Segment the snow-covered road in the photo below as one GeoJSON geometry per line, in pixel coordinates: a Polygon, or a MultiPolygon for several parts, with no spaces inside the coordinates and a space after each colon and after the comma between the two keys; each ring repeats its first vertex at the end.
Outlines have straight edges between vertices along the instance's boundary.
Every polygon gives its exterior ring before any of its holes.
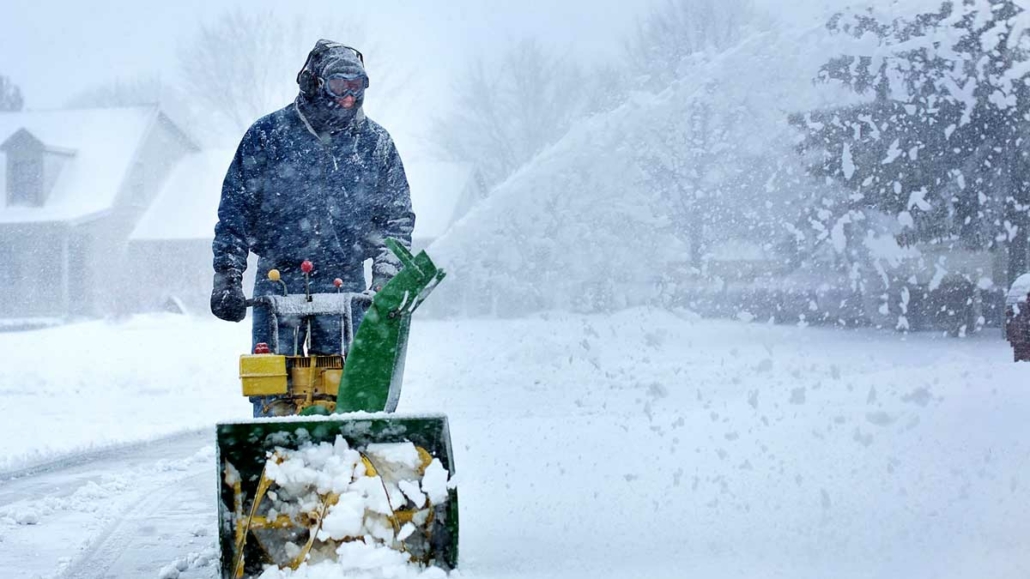
{"type": "Polygon", "coordinates": [[[0,534],[0,568],[6,578],[66,577],[76,579],[103,579],[125,577],[168,577],[170,568],[180,572],[180,579],[211,576],[209,562],[217,557],[213,542],[215,519],[212,489],[213,436],[209,430],[172,436],[144,444],[118,447],[59,460],[0,482],[0,517],[14,521],[13,532],[0,534]]]}
{"type": "MultiPolygon", "coordinates": [[[[1013,364],[1006,344],[994,334],[962,340],[872,331],[785,327],[697,319],[689,314],[636,310],[608,316],[553,314],[522,320],[418,321],[413,334],[401,411],[445,411],[450,415],[462,509],[462,575],[473,577],[741,577],[881,578],[963,577],[1026,578],[1030,568],[1030,389],[1025,387],[1030,366],[1013,364]]],[[[14,422],[0,424],[0,435],[13,442],[2,462],[10,469],[108,443],[150,438],[247,413],[235,382],[235,354],[246,345],[245,327],[163,317],[0,336],[0,349],[22,357],[40,391],[68,403],[64,409],[36,406],[31,395],[15,393],[25,372],[0,373],[0,413],[14,422]],[[82,331],[93,332],[84,355],[95,361],[73,372],[32,362],[32,357],[82,341],[82,331]],[[167,351],[171,335],[173,358],[152,360],[147,351],[167,351]],[[101,345],[122,342],[127,347],[109,355],[101,345]]],[[[2,577],[151,577],[212,578],[213,506],[208,493],[216,483],[211,448],[201,433],[107,455],[100,461],[47,471],[0,483],[0,568],[2,577]]]]}

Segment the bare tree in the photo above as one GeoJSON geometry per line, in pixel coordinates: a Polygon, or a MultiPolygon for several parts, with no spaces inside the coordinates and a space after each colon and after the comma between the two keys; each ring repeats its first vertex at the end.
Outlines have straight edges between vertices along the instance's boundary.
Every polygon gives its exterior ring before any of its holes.
{"type": "Polygon", "coordinates": [[[65,103],[65,107],[73,109],[90,108],[113,108],[143,106],[157,106],[183,130],[192,136],[202,124],[190,107],[187,96],[178,88],[163,81],[158,75],[146,75],[127,79],[118,79],[85,89],[75,94],[65,103]]]}
{"type": "Polygon", "coordinates": [[[728,162],[733,150],[731,127],[741,121],[741,112],[732,108],[728,111],[717,106],[718,84],[710,80],[691,98],[682,103],[667,125],[656,128],[647,143],[638,147],[637,161],[650,186],[660,194],[669,210],[670,226],[673,234],[686,242],[689,249],[688,262],[693,269],[701,270],[703,254],[707,241],[706,223],[719,222],[721,228],[726,228],[733,215],[723,209],[724,195],[738,176],[738,164],[728,162]]]}
{"type": "Polygon", "coordinates": [[[0,111],[20,111],[24,105],[24,101],[20,89],[7,77],[0,75],[0,111]]]}
{"type": "Polygon", "coordinates": [[[85,89],[73,95],[65,104],[66,108],[108,108],[127,107],[155,104],[160,104],[173,89],[165,84],[157,76],[142,76],[130,79],[119,79],[85,89]]]}
{"type": "Polygon", "coordinates": [[[318,38],[330,38],[356,47],[370,57],[365,60],[379,100],[395,92],[389,88],[397,76],[396,68],[389,74],[381,56],[359,23],[283,17],[272,12],[253,12],[238,8],[224,14],[213,23],[202,26],[190,44],[180,51],[180,67],[185,89],[202,110],[197,112],[209,115],[221,129],[230,131],[234,139],[257,119],[291,102],[297,94],[296,74],[303,65],[308,52],[318,38]]]}
{"type": "Polygon", "coordinates": [[[626,55],[630,69],[636,74],[647,77],[644,83],[648,88],[660,90],[676,79],[684,58],[697,53],[724,50],[739,41],[749,26],[757,22],[752,0],[665,0],[640,21],[626,48],[626,55]]]}
{"type": "MultiPolygon", "coordinates": [[[[666,124],[656,129],[646,142],[637,148],[637,161],[649,185],[662,196],[670,212],[672,233],[684,241],[689,249],[688,262],[692,268],[701,271],[705,247],[711,242],[709,229],[719,229],[724,234],[731,222],[747,220],[740,207],[748,204],[740,195],[737,180],[741,177],[738,167],[759,165],[760,159],[743,159],[732,141],[739,136],[743,113],[738,107],[719,107],[720,89],[716,80],[708,79],[688,98],[680,102],[666,124]],[[710,227],[713,222],[721,223],[718,228],[710,227]],[[738,189],[733,195],[726,194],[732,189],[738,189]]],[[[626,50],[631,74],[643,75],[645,87],[658,91],[690,73],[686,62],[691,56],[725,50],[743,38],[755,16],[750,0],[666,0],[641,21],[626,50]]]]}
{"type": "Polygon", "coordinates": [[[536,39],[524,39],[505,54],[498,66],[490,64],[481,59],[473,62],[454,87],[454,106],[448,114],[436,120],[431,137],[438,146],[440,157],[471,163],[478,168],[488,187],[499,183],[548,145],[554,143],[569,130],[573,122],[589,112],[594,104],[587,76],[579,66],[560,56],[552,55],[536,39]]]}

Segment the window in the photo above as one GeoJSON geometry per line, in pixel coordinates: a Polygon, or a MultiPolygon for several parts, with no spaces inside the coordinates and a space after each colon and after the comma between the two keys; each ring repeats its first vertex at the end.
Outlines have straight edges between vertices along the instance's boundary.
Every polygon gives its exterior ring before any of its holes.
{"type": "Polygon", "coordinates": [[[43,164],[41,156],[34,156],[24,157],[20,156],[15,158],[9,158],[7,186],[8,206],[41,206],[43,199],[43,164]]]}

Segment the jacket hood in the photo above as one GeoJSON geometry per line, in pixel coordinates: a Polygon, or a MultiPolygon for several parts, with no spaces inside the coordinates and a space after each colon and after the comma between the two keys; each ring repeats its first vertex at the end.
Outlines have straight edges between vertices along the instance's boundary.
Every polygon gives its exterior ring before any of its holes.
{"type": "Polygon", "coordinates": [[[333,74],[345,74],[359,76],[365,79],[365,85],[368,86],[368,76],[363,64],[363,56],[358,50],[340,43],[323,39],[318,41],[309,54],[304,66],[298,74],[297,79],[300,91],[296,100],[297,107],[310,125],[319,134],[331,134],[344,129],[363,118],[364,90],[357,96],[355,106],[349,109],[341,107],[334,98],[327,94],[322,88],[323,80],[333,74]]]}

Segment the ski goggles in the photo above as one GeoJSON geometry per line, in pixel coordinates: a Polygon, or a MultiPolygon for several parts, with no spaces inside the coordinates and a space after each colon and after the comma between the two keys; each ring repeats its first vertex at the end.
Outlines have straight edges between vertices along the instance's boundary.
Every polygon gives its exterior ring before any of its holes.
{"type": "Polygon", "coordinates": [[[349,94],[355,95],[363,91],[365,87],[365,79],[363,76],[339,74],[333,74],[324,80],[324,89],[329,95],[337,98],[341,98],[349,94]]]}

